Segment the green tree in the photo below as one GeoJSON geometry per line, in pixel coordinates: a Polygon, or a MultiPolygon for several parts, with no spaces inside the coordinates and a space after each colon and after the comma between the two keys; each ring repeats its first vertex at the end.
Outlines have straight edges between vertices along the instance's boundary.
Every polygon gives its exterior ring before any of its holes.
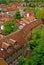
{"type": "Polygon", "coordinates": [[[18,64],[16,65],[24,65],[26,60],[24,57],[20,57],[18,60],[18,64]]]}
{"type": "MultiPolygon", "coordinates": [[[[39,30],[35,30],[35,32],[33,36],[31,41],[30,41],[27,43],[32,44],[32,48],[34,48],[33,51],[31,53],[31,57],[27,58],[26,59],[25,61],[23,57],[21,57],[18,61],[18,65],[44,65],[44,26],[43,29],[39,30]],[[38,35],[39,35],[39,36],[38,37],[38,35]],[[35,46],[36,47],[34,47],[34,46],[35,46]]],[[[30,46],[30,45],[29,44],[29,46],[30,46]]],[[[30,54],[29,55],[30,57],[30,54]]]]}
{"type": "Polygon", "coordinates": [[[41,40],[42,35],[41,30],[35,30],[31,40],[29,41],[28,42],[28,48],[29,46],[32,50],[39,44],[37,43],[40,38],[41,40]]]}
{"type": "Polygon", "coordinates": [[[37,42],[39,45],[33,50],[31,58],[29,61],[28,65],[44,65],[44,61],[43,63],[44,59],[44,40],[42,39],[38,41],[40,42],[39,43],[37,42]]]}
{"type": "Polygon", "coordinates": [[[5,22],[4,26],[2,32],[3,30],[4,35],[7,35],[11,33],[16,31],[17,29],[16,22],[12,22],[10,19],[9,21],[5,22]]]}
{"type": "Polygon", "coordinates": [[[35,34],[32,39],[30,43],[29,41],[29,45],[31,42],[32,46],[30,46],[35,48],[33,50],[32,53],[31,57],[28,61],[28,65],[44,65],[44,27],[42,30],[38,30],[33,34],[35,34]],[[34,47],[34,46],[35,46],[36,47],[34,47]]]}
{"type": "Polygon", "coordinates": [[[30,1],[27,0],[23,0],[27,3],[30,1]]]}
{"type": "Polygon", "coordinates": [[[33,10],[33,8],[26,7],[24,10],[25,11],[29,10],[33,10]]]}
{"type": "Polygon", "coordinates": [[[14,18],[20,20],[21,18],[20,12],[18,11],[17,10],[14,16],[14,18]]]}
{"type": "Polygon", "coordinates": [[[22,2],[22,0],[16,0],[16,2],[22,2]]]}
{"type": "Polygon", "coordinates": [[[8,5],[12,2],[14,1],[12,0],[0,0],[0,4],[7,4],[8,5]]]}
{"type": "Polygon", "coordinates": [[[7,0],[0,0],[0,4],[7,4],[6,1],[7,0]]]}

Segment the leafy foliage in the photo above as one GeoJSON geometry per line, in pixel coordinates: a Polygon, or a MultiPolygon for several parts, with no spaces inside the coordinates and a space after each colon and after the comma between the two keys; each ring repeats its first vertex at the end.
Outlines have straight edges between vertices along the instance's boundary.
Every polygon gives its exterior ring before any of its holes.
{"type": "Polygon", "coordinates": [[[33,8],[26,7],[24,10],[25,11],[29,10],[33,10],[33,8]]]}
{"type": "Polygon", "coordinates": [[[29,41],[29,46],[30,44],[33,49],[31,57],[29,60],[28,65],[44,65],[44,28],[41,30],[36,30],[32,38],[31,43],[29,41]]]}
{"type": "Polygon", "coordinates": [[[6,3],[7,5],[6,0],[0,0],[0,4],[5,4],[6,3]]]}
{"type": "Polygon", "coordinates": [[[4,35],[7,35],[17,30],[16,23],[17,22],[13,22],[10,20],[7,22],[5,22],[4,27],[2,31],[3,31],[4,35]]]}
{"type": "Polygon", "coordinates": [[[31,40],[29,41],[28,42],[28,46],[32,49],[33,49],[37,46],[40,39],[44,37],[44,30],[43,28],[41,32],[41,30],[35,30],[31,40]]]}
{"type": "Polygon", "coordinates": [[[30,0],[30,2],[44,2],[44,0],[30,0]]]}
{"type": "Polygon", "coordinates": [[[24,57],[20,57],[18,60],[18,64],[16,65],[24,65],[26,60],[24,57]]]}
{"type": "Polygon", "coordinates": [[[30,1],[27,0],[23,0],[27,3],[30,1]]]}
{"type": "Polygon", "coordinates": [[[44,18],[44,8],[37,8],[37,6],[34,10],[35,16],[37,18],[44,18]]]}
{"type": "Polygon", "coordinates": [[[39,43],[38,43],[39,45],[33,51],[32,53],[31,59],[29,60],[29,64],[28,65],[44,65],[44,62],[43,61],[44,61],[43,57],[44,58],[44,40],[43,40],[44,38],[40,40],[39,40],[39,43]],[[43,61],[42,61],[43,60],[43,61]]]}
{"type": "Polygon", "coordinates": [[[13,1],[11,0],[0,0],[0,4],[7,4],[7,5],[11,3],[13,1]]]}
{"type": "MultiPolygon", "coordinates": [[[[44,65],[44,28],[42,30],[35,30],[35,32],[32,38],[32,40],[27,43],[29,44],[30,47],[30,44],[33,45],[31,46],[33,49],[32,53],[31,53],[31,58],[25,60],[25,62],[24,62],[24,59],[20,58],[18,62],[19,63],[18,65],[44,65]],[[39,36],[38,36],[39,35],[39,36]],[[23,62],[24,62],[24,63],[23,62]]],[[[30,54],[29,54],[30,55],[30,54]]]]}
{"type": "Polygon", "coordinates": [[[20,20],[22,18],[19,11],[16,11],[15,16],[14,14],[14,18],[20,20]]]}

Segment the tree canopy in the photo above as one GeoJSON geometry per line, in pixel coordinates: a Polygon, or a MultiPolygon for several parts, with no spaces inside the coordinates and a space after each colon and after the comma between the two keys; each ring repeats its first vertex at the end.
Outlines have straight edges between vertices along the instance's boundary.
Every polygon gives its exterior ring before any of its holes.
{"type": "Polygon", "coordinates": [[[22,18],[19,11],[16,11],[14,15],[14,18],[20,20],[22,18]]]}
{"type": "Polygon", "coordinates": [[[29,59],[29,64],[27,65],[44,65],[44,40],[42,39],[40,40],[38,40],[40,41],[36,43],[39,44],[33,51],[32,54],[30,61],[29,59]]]}
{"type": "Polygon", "coordinates": [[[41,30],[35,30],[35,32],[32,38],[31,42],[29,40],[29,46],[31,44],[31,46],[33,49],[31,56],[31,58],[29,60],[27,65],[44,65],[44,28],[41,30]]]}
{"type": "Polygon", "coordinates": [[[18,60],[18,64],[16,65],[24,65],[26,60],[24,57],[20,57],[18,60]]]}
{"type": "MultiPolygon", "coordinates": [[[[33,48],[31,55],[31,57],[27,59],[27,57],[24,64],[25,65],[44,65],[44,26],[43,29],[39,30],[35,30],[35,31],[33,35],[32,40],[27,43],[29,43],[29,47],[31,43],[31,47],[33,48]]],[[[29,55],[30,57],[30,54],[29,55]]],[[[23,60],[23,59],[22,58],[22,60],[23,60]]],[[[21,61],[20,62],[21,64],[21,61]]],[[[19,65],[20,65],[20,64],[19,63],[19,65]]],[[[22,63],[22,65],[23,65],[23,64],[22,63]]]]}
{"type": "Polygon", "coordinates": [[[6,35],[7,35],[11,33],[16,31],[17,29],[16,22],[13,22],[10,20],[4,23],[4,25],[3,30],[2,30],[5,36],[6,35]]]}

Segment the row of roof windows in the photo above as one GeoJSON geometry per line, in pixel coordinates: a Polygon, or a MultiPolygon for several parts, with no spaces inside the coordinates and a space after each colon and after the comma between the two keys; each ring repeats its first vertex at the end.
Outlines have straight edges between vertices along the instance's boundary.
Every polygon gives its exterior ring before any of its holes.
{"type": "Polygon", "coordinates": [[[12,55],[12,51],[18,50],[22,45],[23,43],[23,46],[26,42],[27,41],[23,38],[25,37],[21,35],[27,35],[32,28],[34,28],[34,27],[39,25],[43,23],[42,22],[41,20],[35,20],[37,21],[32,21],[34,22],[26,25],[25,26],[23,29],[20,29],[22,30],[15,33],[13,33],[2,39],[2,42],[0,39],[0,58],[2,55],[2,58],[4,54],[4,57],[7,56],[8,52],[10,55],[10,51],[12,55]],[[5,53],[6,51],[6,55],[5,53]],[[18,43],[18,44],[17,45],[17,43],[18,43]]]}
{"type": "Polygon", "coordinates": [[[2,43],[2,47],[0,49],[1,51],[5,50],[3,49],[8,50],[6,51],[10,53],[12,51],[11,47],[12,45],[15,49],[17,45],[17,41],[16,41],[12,39],[10,39],[8,43],[4,42],[2,43]],[[9,44],[9,42],[10,42],[10,43],[9,44]]]}
{"type": "Polygon", "coordinates": [[[22,46],[15,54],[15,52],[11,55],[9,56],[5,59],[8,64],[13,61],[15,60],[15,58],[22,54],[24,48],[23,47],[25,46],[22,46]],[[23,49],[22,50],[22,48],[23,48],[23,49]]]}

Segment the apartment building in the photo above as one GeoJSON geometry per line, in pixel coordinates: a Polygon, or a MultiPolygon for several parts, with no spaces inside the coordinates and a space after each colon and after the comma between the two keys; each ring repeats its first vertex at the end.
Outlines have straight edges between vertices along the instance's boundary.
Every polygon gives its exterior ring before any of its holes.
{"type": "Polygon", "coordinates": [[[27,24],[20,30],[9,35],[8,35],[5,37],[1,39],[0,40],[0,63],[3,65],[4,62],[5,64],[6,65],[16,65],[17,61],[21,56],[25,56],[27,53],[27,44],[26,44],[29,39],[30,41],[30,38],[33,34],[35,29],[41,29],[42,23],[42,21],[40,20],[35,20],[37,21],[33,21],[28,24],[27,24]],[[2,60],[2,64],[1,62],[2,60]]]}
{"type": "Polygon", "coordinates": [[[27,48],[26,43],[27,42],[24,38],[23,36],[22,38],[22,34],[21,36],[19,31],[15,33],[13,33],[5,37],[0,40],[0,64],[4,65],[3,64],[4,62],[5,64],[6,65],[16,65],[17,61],[21,56],[25,56],[27,52],[27,48]],[[1,62],[2,60],[2,63],[1,62]]]}
{"type": "Polygon", "coordinates": [[[34,30],[39,29],[43,28],[42,27],[42,20],[40,19],[36,19],[32,21],[28,24],[27,24],[20,30],[21,34],[21,36],[22,34],[24,38],[28,40],[28,37],[30,40],[30,38],[34,32],[34,30]]]}
{"type": "MultiPolygon", "coordinates": [[[[24,14],[24,18],[22,18],[20,22],[19,20],[14,20],[12,21],[16,21],[17,25],[18,23],[19,29],[19,30],[15,32],[4,37],[1,35],[2,31],[0,29],[0,65],[16,65],[17,64],[17,60],[22,56],[26,56],[27,52],[27,44],[26,44],[29,39],[30,41],[30,39],[32,36],[34,32],[34,30],[39,29],[41,29],[42,25],[42,20],[40,19],[35,19],[33,11],[29,10],[31,11],[26,11],[24,14]]],[[[17,5],[17,7],[21,12],[22,8],[20,5],[21,4],[16,3],[18,4],[11,4],[9,8],[8,6],[6,10],[8,12],[12,12],[18,10],[16,9],[15,9],[17,5]]],[[[0,21],[4,21],[2,22],[6,21],[5,22],[9,20],[9,19],[12,17],[5,14],[2,15],[4,16],[0,15],[0,21]],[[4,18],[3,19],[3,17],[4,17],[4,18]]],[[[1,6],[0,5],[0,7],[1,7],[1,6]]]]}

